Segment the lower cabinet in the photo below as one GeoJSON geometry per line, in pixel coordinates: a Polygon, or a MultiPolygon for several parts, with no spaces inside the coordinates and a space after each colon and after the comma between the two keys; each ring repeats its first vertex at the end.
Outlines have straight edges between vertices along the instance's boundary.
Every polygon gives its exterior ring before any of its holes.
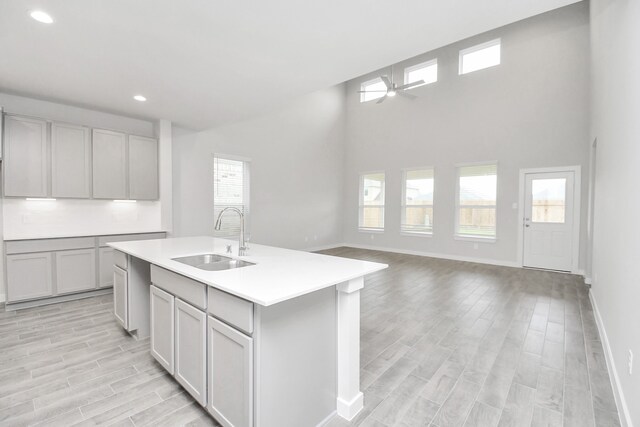
{"type": "Polygon", "coordinates": [[[12,302],[33,299],[52,295],[53,291],[52,282],[52,253],[48,252],[34,253],[25,254],[7,255],[6,260],[8,301],[12,302]]]}
{"type": "Polygon", "coordinates": [[[202,406],[206,406],[206,338],[207,318],[204,312],[179,299],[175,299],[175,378],[202,406]]]}
{"type": "Polygon", "coordinates": [[[127,271],[115,266],[113,268],[113,290],[114,312],[115,317],[124,328],[128,330],[128,278],[127,271]]]}
{"type": "Polygon", "coordinates": [[[98,288],[104,288],[113,286],[113,277],[114,255],[114,249],[110,247],[105,247],[103,248],[99,248],[99,263],[98,267],[99,271],[98,281],[98,288]]]}
{"type": "Polygon", "coordinates": [[[152,285],[150,292],[150,338],[151,354],[169,373],[174,374],[174,353],[175,345],[174,310],[175,300],[174,296],[152,285]]]}
{"type": "Polygon", "coordinates": [[[253,425],[253,339],[235,329],[208,315],[208,396],[207,409],[224,427],[244,427],[253,425]]]}
{"type": "Polygon", "coordinates": [[[96,254],[95,249],[80,249],[78,250],[59,251],[55,253],[56,265],[56,273],[57,295],[95,289],[96,285],[96,254]]]}

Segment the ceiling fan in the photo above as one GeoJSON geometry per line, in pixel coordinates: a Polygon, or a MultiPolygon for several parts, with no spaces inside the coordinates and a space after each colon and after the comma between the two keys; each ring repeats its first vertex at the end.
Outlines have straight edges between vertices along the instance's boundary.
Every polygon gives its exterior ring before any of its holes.
{"type": "Polygon", "coordinates": [[[393,83],[393,69],[391,72],[391,79],[386,75],[381,75],[380,78],[387,88],[384,90],[361,90],[357,93],[384,93],[384,95],[377,100],[376,105],[383,102],[389,97],[394,97],[396,94],[409,99],[414,99],[417,97],[415,95],[405,92],[405,90],[421,85],[425,83],[423,79],[399,86],[395,83],[393,83]]]}

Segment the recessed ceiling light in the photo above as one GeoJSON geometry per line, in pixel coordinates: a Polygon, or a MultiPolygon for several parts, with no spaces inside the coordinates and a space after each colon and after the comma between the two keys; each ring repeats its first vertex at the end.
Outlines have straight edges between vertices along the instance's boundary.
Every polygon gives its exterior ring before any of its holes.
{"type": "Polygon", "coordinates": [[[140,102],[144,102],[148,99],[142,95],[136,95],[132,98],[135,100],[140,102]]]}
{"type": "Polygon", "coordinates": [[[50,15],[43,11],[39,10],[35,10],[30,13],[30,16],[37,21],[42,23],[49,24],[53,23],[53,19],[50,15]]]}

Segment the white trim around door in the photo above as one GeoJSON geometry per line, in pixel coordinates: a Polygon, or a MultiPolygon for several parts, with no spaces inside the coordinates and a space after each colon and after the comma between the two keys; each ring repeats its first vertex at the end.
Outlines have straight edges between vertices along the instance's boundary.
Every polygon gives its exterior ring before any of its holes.
{"type": "Polygon", "coordinates": [[[517,259],[517,264],[524,267],[524,231],[525,209],[526,179],[527,174],[541,173],[570,172],[574,172],[574,199],[573,220],[572,243],[572,261],[571,274],[584,274],[579,268],[580,238],[581,197],[581,166],[554,167],[540,168],[520,169],[519,174],[518,232],[517,259]]]}

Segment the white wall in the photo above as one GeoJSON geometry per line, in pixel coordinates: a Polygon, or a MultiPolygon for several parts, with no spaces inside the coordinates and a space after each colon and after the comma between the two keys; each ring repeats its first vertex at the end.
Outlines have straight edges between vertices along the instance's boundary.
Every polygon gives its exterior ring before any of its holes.
{"type": "Polygon", "coordinates": [[[174,234],[180,236],[212,234],[214,225],[213,210],[213,152],[251,158],[251,197],[251,241],[291,248],[306,248],[338,243],[341,239],[344,132],[344,87],[341,85],[305,96],[275,112],[232,125],[200,132],[174,128],[173,140],[174,194],[174,234]]]}
{"type": "Polygon", "coordinates": [[[607,348],[607,337],[619,384],[618,397],[623,397],[627,404],[626,421],[640,424],[640,323],[640,287],[637,268],[640,257],[640,228],[638,224],[640,200],[637,196],[640,179],[640,40],[640,3],[636,0],[591,0],[592,46],[592,126],[593,138],[597,138],[597,158],[595,184],[594,238],[592,298],[596,301],[606,335],[602,334],[607,348]],[[628,349],[635,353],[634,375],[627,374],[628,349]]]}
{"type": "MultiPolygon", "coordinates": [[[[517,259],[518,211],[511,206],[519,200],[518,176],[521,168],[582,165],[584,177],[588,176],[589,102],[589,46],[588,5],[582,2],[501,28],[414,58],[394,66],[395,80],[402,82],[404,67],[438,57],[439,82],[411,90],[419,98],[413,101],[397,97],[380,104],[359,102],[360,83],[390,71],[380,70],[347,83],[347,132],[344,235],[347,243],[438,254],[449,257],[483,259],[493,263],[514,264],[517,259]],[[497,243],[478,243],[453,240],[456,173],[454,165],[458,163],[498,160],[497,243]],[[434,237],[408,237],[400,234],[401,168],[435,166],[434,237]],[[358,173],[379,170],[386,171],[386,230],[384,234],[361,233],[357,230],[358,173]],[[461,76],[458,75],[458,51],[498,37],[502,38],[502,62],[500,66],[461,76]]],[[[585,241],[586,215],[583,215],[581,237],[585,241]]],[[[587,181],[583,180],[583,201],[587,200],[587,181]]],[[[580,253],[580,269],[584,266],[585,250],[580,253]]]]}

